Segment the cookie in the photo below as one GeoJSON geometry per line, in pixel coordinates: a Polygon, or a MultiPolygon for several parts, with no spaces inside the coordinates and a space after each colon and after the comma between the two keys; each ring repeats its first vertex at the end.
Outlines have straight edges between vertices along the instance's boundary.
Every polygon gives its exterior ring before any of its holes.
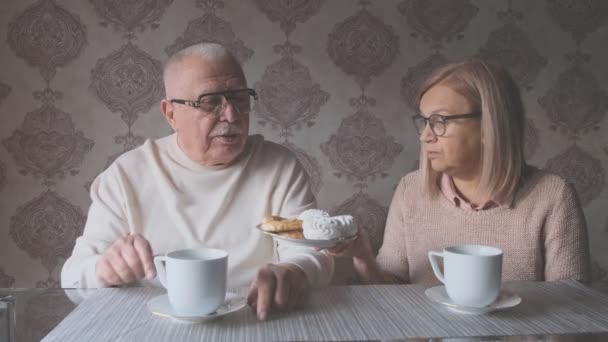
{"type": "Polygon", "coordinates": [[[268,223],[274,221],[281,221],[285,220],[285,218],[278,216],[274,216],[268,215],[263,218],[262,223],[268,223]]]}
{"type": "Polygon", "coordinates": [[[304,239],[303,230],[301,229],[297,230],[295,230],[284,232],[277,233],[280,235],[288,238],[297,239],[304,239]]]}
{"type": "Polygon", "coordinates": [[[271,221],[264,223],[262,223],[261,228],[266,231],[271,232],[282,232],[302,229],[302,221],[297,219],[285,219],[281,220],[277,220],[271,221]]]}

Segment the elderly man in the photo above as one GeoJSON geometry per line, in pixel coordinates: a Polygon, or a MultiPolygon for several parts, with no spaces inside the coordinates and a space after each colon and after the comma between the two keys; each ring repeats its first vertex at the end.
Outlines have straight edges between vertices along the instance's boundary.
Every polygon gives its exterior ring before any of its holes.
{"type": "Polygon", "coordinates": [[[228,287],[250,285],[249,303],[263,321],[271,310],[285,310],[303,304],[311,287],[322,286],[328,284],[333,272],[333,258],[312,249],[278,245],[253,227],[266,215],[294,216],[316,205],[304,170],[289,150],[258,135],[248,136],[251,97],[256,98],[256,92],[248,88],[242,68],[234,57],[220,44],[205,43],[188,47],[171,57],[164,67],[166,98],[161,101],[161,110],[175,133],[157,140],[148,140],[141,146],[120,156],[111,166],[97,177],[91,187],[92,202],[83,235],[77,239],[73,253],[62,269],[62,286],[82,288],[121,285],[139,282],[146,284],[156,283],[153,256],[179,249],[206,246],[229,251],[228,287]]]}

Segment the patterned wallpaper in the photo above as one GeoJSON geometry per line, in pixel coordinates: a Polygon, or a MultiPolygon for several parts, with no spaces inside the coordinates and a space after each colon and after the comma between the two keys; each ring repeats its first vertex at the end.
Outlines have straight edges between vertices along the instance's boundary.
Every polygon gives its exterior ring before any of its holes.
{"type": "MultiPolygon", "coordinates": [[[[400,177],[418,166],[418,137],[409,119],[414,110],[414,94],[421,79],[436,65],[476,55],[496,60],[508,66],[522,88],[527,109],[526,154],[531,164],[559,173],[574,183],[584,206],[590,230],[595,279],[608,283],[608,193],[605,176],[608,165],[607,111],[608,67],[608,0],[387,0],[365,1],[343,0],[122,0],[4,0],[0,14],[0,37],[4,43],[0,56],[0,287],[57,287],[61,268],[83,226],[90,201],[87,190],[92,180],[120,154],[143,143],[144,139],[164,136],[170,132],[157,105],[163,93],[161,78],[162,63],[172,52],[199,41],[219,41],[228,47],[244,65],[250,84],[261,94],[253,109],[251,131],[284,145],[294,152],[308,171],[321,206],[335,213],[352,213],[368,228],[375,248],[381,243],[383,226],[392,194],[400,177]]],[[[348,265],[341,261],[337,281],[349,281],[348,265]]]]}

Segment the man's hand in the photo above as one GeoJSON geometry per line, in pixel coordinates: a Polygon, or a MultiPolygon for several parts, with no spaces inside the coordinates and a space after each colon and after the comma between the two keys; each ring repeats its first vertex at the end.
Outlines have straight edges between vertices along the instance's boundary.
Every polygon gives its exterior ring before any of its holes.
{"type": "Polygon", "coordinates": [[[265,320],[271,310],[286,311],[296,308],[302,307],[307,301],[310,289],[307,277],[303,270],[297,266],[292,264],[267,264],[259,270],[250,288],[247,301],[260,320],[265,320]]]}
{"type": "Polygon", "coordinates": [[[114,242],[104,253],[96,265],[96,273],[98,278],[107,285],[119,285],[131,283],[140,280],[144,278],[151,279],[155,278],[156,272],[153,261],[153,254],[149,243],[145,238],[138,234],[134,235],[129,235],[114,242]]]}

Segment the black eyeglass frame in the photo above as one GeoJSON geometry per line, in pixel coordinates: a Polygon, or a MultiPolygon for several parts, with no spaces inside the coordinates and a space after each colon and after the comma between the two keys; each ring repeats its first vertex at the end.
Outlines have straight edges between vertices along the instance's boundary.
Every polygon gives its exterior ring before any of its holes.
{"type": "Polygon", "coordinates": [[[423,131],[428,125],[435,136],[442,136],[445,134],[447,121],[452,120],[459,119],[476,118],[481,117],[482,113],[479,111],[474,111],[474,112],[462,114],[454,115],[447,116],[439,114],[431,114],[428,118],[420,114],[412,116],[412,120],[414,125],[418,132],[418,134],[422,134],[423,131]],[[443,126],[443,131],[439,134],[435,130],[434,126],[432,123],[433,118],[440,118],[443,126]],[[420,126],[416,123],[420,121],[420,120],[424,120],[424,125],[420,126]]]}
{"type": "MultiPolygon", "coordinates": [[[[217,92],[207,93],[199,95],[196,101],[187,100],[179,99],[170,99],[169,102],[181,104],[189,106],[195,108],[201,108],[201,99],[206,96],[222,95],[226,101],[226,103],[231,101],[230,94],[247,91],[249,96],[256,100],[259,98],[255,90],[250,88],[243,88],[241,89],[237,89],[217,92]]],[[[216,115],[220,113],[209,113],[216,115]]],[[[223,110],[224,106],[219,109],[223,110]]]]}

